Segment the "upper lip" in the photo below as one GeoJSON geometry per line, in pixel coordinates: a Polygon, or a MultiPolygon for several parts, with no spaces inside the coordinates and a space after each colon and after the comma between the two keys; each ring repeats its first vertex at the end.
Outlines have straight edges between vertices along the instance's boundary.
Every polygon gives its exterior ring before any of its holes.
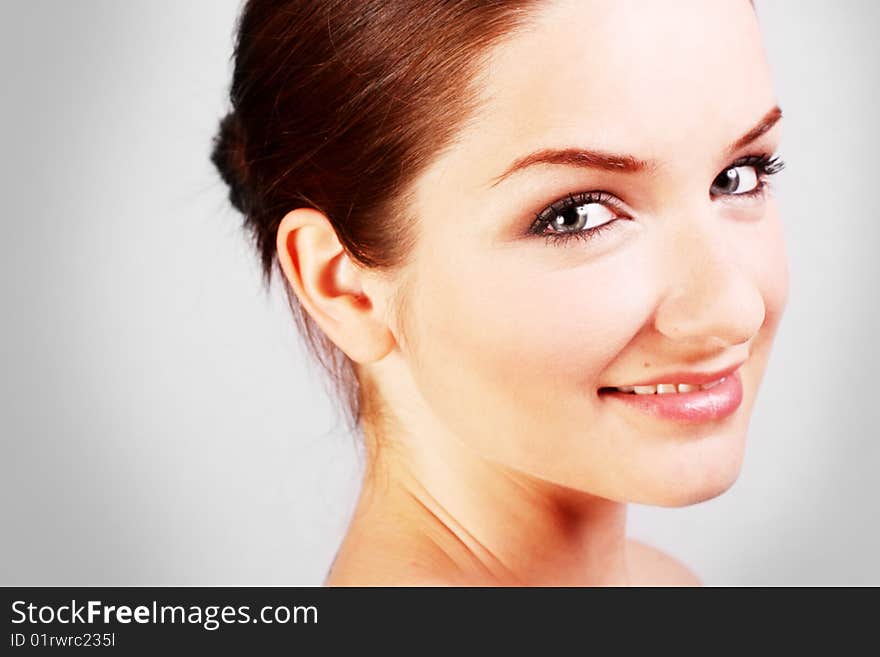
{"type": "MultiPolygon", "coordinates": [[[[696,385],[708,383],[715,381],[731,374],[739,368],[744,361],[720,371],[710,372],[679,371],[666,373],[638,383],[625,384],[631,386],[641,386],[656,385],[664,383],[680,383],[696,385]]],[[[606,386],[609,387],[622,387],[620,386],[606,386]]]]}

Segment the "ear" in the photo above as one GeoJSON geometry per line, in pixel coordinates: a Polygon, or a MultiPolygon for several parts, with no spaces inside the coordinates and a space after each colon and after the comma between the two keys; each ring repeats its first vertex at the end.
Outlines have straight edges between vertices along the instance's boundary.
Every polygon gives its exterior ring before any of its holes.
{"type": "Polygon", "coordinates": [[[277,254],[285,277],[305,309],[329,338],[350,358],[357,363],[366,364],[383,358],[395,345],[393,334],[385,322],[384,309],[385,300],[381,285],[367,291],[365,272],[353,262],[339,241],[334,228],[323,213],[311,208],[300,208],[289,212],[282,220],[277,231],[277,254]]]}

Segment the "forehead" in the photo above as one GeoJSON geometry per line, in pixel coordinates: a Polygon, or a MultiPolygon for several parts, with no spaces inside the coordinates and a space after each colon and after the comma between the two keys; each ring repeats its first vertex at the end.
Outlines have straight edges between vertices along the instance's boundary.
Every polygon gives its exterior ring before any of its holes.
{"type": "Polygon", "coordinates": [[[671,3],[648,0],[559,0],[546,4],[520,33],[493,48],[477,82],[480,108],[461,135],[459,153],[463,160],[501,170],[513,159],[538,148],[581,146],[625,153],[666,162],[673,156],[680,161],[722,148],[756,123],[775,102],[755,12],[748,0],[677,0],[671,3]]]}

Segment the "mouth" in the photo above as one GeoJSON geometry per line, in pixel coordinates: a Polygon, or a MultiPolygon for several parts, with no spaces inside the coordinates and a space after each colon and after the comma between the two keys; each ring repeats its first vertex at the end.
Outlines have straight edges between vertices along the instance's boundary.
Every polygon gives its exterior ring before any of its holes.
{"type": "Polygon", "coordinates": [[[650,380],[623,386],[600,388],[599,392],[606,391],[617,391],[638,394],[654,394],[685,393],[708,389],[717,385],[740,368],[744,362],[713,372],[671,372],[663,375],[659,375],[650,380]]]}
{"type": "Polygon", "coordinates": [[[703,390],[707,390],[723,382],[726,379],[723,377],[711,382],[699,385],[683,383],[669,383],[614,387],[604,387],[599,389],[599,394],[610,392],[620,392],[628,394],[642,395],[661,394],[677,394],[693,392],[703,390]]]}
{"type": "Polygon", "coordinates": [[[655,416],[681,422],[703,422],[724,418],[735,412],[740,405],[743,397],[742,383],[739,371],[741,364],[715,373],[673,373],[648,382],[624,386],[599,388],[598,394],[601,398],[617,401],[655,416]]]}

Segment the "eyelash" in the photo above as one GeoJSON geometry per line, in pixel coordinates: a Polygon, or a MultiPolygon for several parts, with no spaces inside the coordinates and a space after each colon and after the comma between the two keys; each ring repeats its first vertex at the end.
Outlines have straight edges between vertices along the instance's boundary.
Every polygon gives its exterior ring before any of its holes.
{"type": "MultiPolygon", "coordinates": [[[[563,245],[574,239],[587,241],[595,238],[614,225],[618,219],[614,219],[605,223],[585,230],[564,232],[543,232],[558,215],[570,208],[591,203],[599,203],[617,212],[620,218],[629,219],[614,196],[604,191],[572,193],[551,204],[536,214],[529,233],[545,238],[546,244],[563,245]]],[[[722,172],[732,168],[743,166],[753,166],[756,170],[758,183],[754,189],[740,194],[727,195],[740,199],[757,197],[765,194],[769,186],[768,177],[782,170],[786,164],[779,157],[766,153],[744,156],[729,164],[722,172]]]]}

